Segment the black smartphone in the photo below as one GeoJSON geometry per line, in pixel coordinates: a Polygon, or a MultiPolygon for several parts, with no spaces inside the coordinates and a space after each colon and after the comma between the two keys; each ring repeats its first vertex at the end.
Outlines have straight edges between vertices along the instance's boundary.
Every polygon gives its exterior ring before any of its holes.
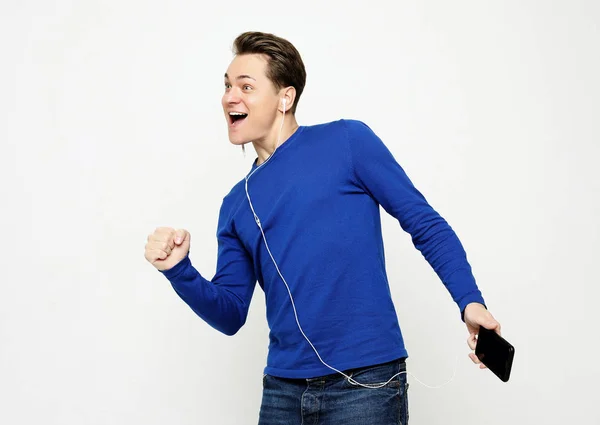
{"type": "Polygon", "coordinates": [[[499,378],[504,382],[509,381],[515,350],[513,346],[501,336],[494,331],[480,326],[476,345],[475,354],[482,363],[486,366],[499,378]]]}

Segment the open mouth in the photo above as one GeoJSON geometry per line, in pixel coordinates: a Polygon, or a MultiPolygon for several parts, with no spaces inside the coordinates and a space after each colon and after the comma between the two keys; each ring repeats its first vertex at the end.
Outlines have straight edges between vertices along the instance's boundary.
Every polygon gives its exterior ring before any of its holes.
{"type": "Polygon", "coordinates": [[[238,125],[245,120],[248,115],[249,114],[238,112],[230,112],[229,115],[230,123],[233,127],[234,126],[238,125]]]}

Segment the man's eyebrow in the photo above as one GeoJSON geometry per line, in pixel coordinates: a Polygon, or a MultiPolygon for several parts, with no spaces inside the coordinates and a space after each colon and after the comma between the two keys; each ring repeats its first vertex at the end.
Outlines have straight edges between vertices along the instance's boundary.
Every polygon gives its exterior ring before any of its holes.
{"type": "MultiPolygon", "coordinates": [[[[245,79],[245,78],[254,80],[255,82],[256,80],[254,78],[248,75],[244,74],[243,74],[236,77],[236,80],[245,79]]],[[[229,77],[227,73],[225,73],[224,76],[224,78],[229,79],[229,77]]]]}

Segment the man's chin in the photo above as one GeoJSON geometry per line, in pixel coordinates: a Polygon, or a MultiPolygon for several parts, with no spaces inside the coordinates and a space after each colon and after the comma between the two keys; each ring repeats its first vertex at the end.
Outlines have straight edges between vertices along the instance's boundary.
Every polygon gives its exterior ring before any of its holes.
{"type": "Polygon", "coordinates": [[[244,137],[240,137],[239,135],[231,135],[230,133],[229,138],[229,140],[231,144],[236,145],[243,145],[249,143],[251,142],[244,137]]]}

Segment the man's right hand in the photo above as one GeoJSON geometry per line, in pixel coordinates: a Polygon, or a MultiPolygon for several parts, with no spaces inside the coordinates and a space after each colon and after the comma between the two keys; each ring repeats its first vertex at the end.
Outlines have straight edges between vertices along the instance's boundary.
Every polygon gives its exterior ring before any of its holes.
{"type": "Polygon", "coordinates": [[[147,242],[145,248],[145,258],[155,267],[161,271],[170,269],[186,257],[189,251],[190,247],[191,236],[188,231],[182,229],[176,230],[172,228],[165,227],[161,227],[156,229],[153,233],[148,236],[147,242]]]}

